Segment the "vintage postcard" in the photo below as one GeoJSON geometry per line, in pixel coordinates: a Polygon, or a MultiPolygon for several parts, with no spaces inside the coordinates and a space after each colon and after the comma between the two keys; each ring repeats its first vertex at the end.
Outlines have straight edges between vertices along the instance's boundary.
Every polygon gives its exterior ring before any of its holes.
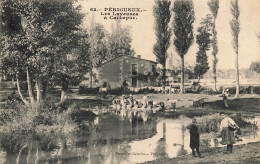
{"type": "Polygon", "coordinates": [[[260,96],[260,0],[0,0],[0,163],[7,164],[86,164],[179,163],[260,163],[260,96]]]}

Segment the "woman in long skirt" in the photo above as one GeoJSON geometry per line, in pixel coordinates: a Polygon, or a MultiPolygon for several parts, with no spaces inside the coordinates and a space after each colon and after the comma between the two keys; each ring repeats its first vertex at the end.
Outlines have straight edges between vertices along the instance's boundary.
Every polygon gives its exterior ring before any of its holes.
{"type": "Polygon", "coordinates": [[[232,153],[233,144],[235,143],[235,138],[234,131],[239,128],[236,124],[231,118],[227,116],[222,112],[221,111],[220,116],[224,117],[223,118],[222,122],[221,120],[220,128],[222,139],[222,141],[220,143],[224,145],[227,145],[227,153],[232,153]]]}

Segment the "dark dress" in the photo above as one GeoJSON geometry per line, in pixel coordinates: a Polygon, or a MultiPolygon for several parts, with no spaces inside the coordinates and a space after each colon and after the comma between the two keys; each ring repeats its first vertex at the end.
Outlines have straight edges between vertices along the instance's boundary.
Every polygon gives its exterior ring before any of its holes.
{"type": "Polygon", "coordinates": [[[234,144],[235,142],[235,138],[234,131],[230,130],[230,129],[229,127],[225,127],[221,132],[222,137],[222,141],[220,143],[223,145],[227,145],[234,144]]]}
{"type": "Polygon", "coordinates": [[[198,127],[196,125],[192,124],[190,128],[190,147],[191,149],[198,148],[199,148],[200,140],[199,132],[198,131],[198,127]]]}

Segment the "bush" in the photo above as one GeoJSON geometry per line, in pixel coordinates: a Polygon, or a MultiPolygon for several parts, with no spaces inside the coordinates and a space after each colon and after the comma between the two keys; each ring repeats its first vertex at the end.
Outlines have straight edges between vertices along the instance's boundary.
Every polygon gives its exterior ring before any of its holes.
{"type": "MultiPolygon", "coordinates": [[[[14,152],[18,152],[22,148],[29,144],[34,145],[33,143],[37,142],[41,150],[46,145],[51,145],[51,140],[56,139],[56,135],[61,133],[64,129],[65,124],[69,124],[73,126],[70,126],[76,128],[70,118],[66,110],[64,111],[58,111],[56,105],[50,102],[48,103],[44,103],[41,107],[37,107],[31,108],[33,107],[23,105],[21,102],[7,102],[10,103],[6,106],[5,110],[1,110],[0,113],[1,124],[2,124],[0,132],[0,139],[1,147],[7,151],[14,152]],[[48,143],[42,143],[46,141],[48,143]]],[[[49,150],[50,146],[48,146],[49,150]]]]}
{"type": "Polygon", "coordinates": [[[258,128],[257,124],[255,124],[245,121],[241,116],[241,114],[235,114],[237,115],[232,115],[231,117],[236,123],[240,128],[244,128],[249,127],[253,128],[255,130],[259,129],[258,128]]]}
{"type": "MultiPolygon", "coordinates": [[[[115,95],[120,95],[124,93],[124,92],[123,88],[119,87],[117,88],[112,89],[108,91],[107,92],[107,93],[115,95]]],[[[127,88],[125,88],[125,92],[128,93],[130,93],[130,90],[127,88]]]]}
{"type": "Polygon", "coordinates": [[[95,94],[99,92],[99,88],[90,88],[87,86],[81,85],[83,86],[79,86],[78,94],[79,93],[80,94],[90,93],[94,93],[95,94]]]}
{"type": "Polygon", "coordinates": [[[260,94],[260,86],[254,86],[253,89],[253,93],[258,94],[260,94]]]}
{"type": "MultiPolygon", "coordinates": [[[[239,91],[240,94],[260,94],[260,86],[240,86],[239,91]]],[[[236,92],[236,87],[229,87],[228,90],[229,88],[229,93],[231,94],[235,94],[236,92]]]]}
{"type": "Polygon", "coordinates": [[[141,94],[154,93],[155,93],[155,90],[154,89],[144,88],[142,89],[141,89],[136,93],[141,94]]]}
{"type": "MultiPolygon", "coordinates": [[[[206,115],[201,117],[196,117],[199,128],[200,133],[206,133],[215,132],[215,133],[219,131],[219,127],[222,120],[222,117],[218,114],[214,114],[210,115],[206,115]]],[[[258,128],[256,124],[253,124],[244,120],[239,114],[235,114],[235,115],[230,116],[236,123],[240,128],[245,128],[249,127],[253,129],[253,130],[257,130],[258,128]]],[[[190,124],[189,126],[186,128],[189,128],[190,124]]]]}
{"type": "Polygon", "coordinates": [[[212,115],[208,115],[197,118],[197,120],[199,127],[200,132],[203,133],[218,132],[219,128],[219,125],[222,119],[219,115],[220,114],[214,114],[212,115]]]}
{"type": "Polygon", "coordinates": [[[78,124],[80,124],[85,121],[94,121],[94,120],[96,116],[96,114],[91,111],[83,110],[80,109],[78,105],[73,105],[70,109],[69,113],[69,117],[75,122],[78,124]]]}

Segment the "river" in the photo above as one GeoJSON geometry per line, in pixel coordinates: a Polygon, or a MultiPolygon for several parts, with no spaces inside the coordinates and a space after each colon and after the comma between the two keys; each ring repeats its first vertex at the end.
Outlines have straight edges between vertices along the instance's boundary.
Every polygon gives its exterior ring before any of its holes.
{"type": "MultiPolygon", "coordinates": [[[[92,129],[90,134],[86,135],[77,133],[73,133],[69,135],[59,135],[50,143],[54,146],[44,145],[39,148],[39,143],[35,142],[27,144],[29,148],[23,149],[16,153],[7,151],[2,148],[0,150],[0,163],[12,164],[13,163],[42,163],[46,164],[59,163],[71,164],[80,163],[88,164],[117,163],[139,163],[153,160],[161,158],[171,158],[192,153],[189,147],[189,131],[187,127],[191,122],[190,118],[183,116],[181,116],[175,119],[167,119],[162,117],[152,116],[145,113],[127,113],[125,117],[111,113],[100,115],[94,120],[92,129]]],[[[211,138],[201,140],[201,147],[220,147],[223,145],[219,144],[220,138],[211,138]]],[[[250,142],[256,142],[260,140],[258,132],[257,132],[241,137],[243,141],[238,142],[235,144],[244,144],[250,142]]],[[[259,117],[255,118],[250,117],[247,121],[258,121],[258,126],[260,121],[259,117]]]]}

